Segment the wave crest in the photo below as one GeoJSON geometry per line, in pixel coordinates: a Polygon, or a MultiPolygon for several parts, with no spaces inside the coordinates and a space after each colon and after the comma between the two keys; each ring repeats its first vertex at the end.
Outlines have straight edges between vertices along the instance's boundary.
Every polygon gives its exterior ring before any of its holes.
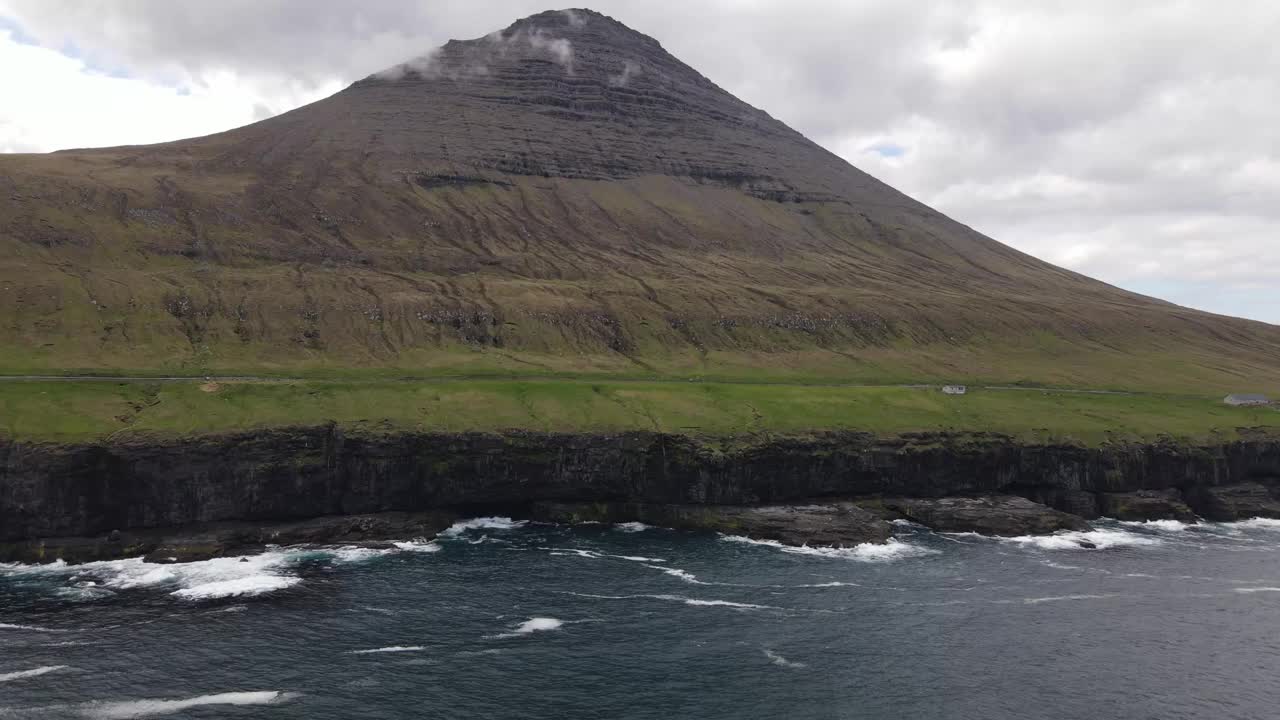
{"type": "Polygon", "coordinates": [[[900,559],[938,554],[937,550],[909,543],[893,538],[883,544],[867,543],[848,548],[791,546],[774,540],[759,540],[741,536],[723,535],[719,538],[723,541],[770,547],[786,553],[849,560],[871,563],[889,562],[900,559]]]}

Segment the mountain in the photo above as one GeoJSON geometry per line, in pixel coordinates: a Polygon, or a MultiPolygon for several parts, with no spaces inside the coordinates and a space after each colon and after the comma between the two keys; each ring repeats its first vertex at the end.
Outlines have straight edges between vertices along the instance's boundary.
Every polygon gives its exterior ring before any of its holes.
{"type": "Polygon", "coordinates": [[[255,124],[211,136],[156,145],[0,157],[0,368],[7,372],[75,370],[221,372],[583,372],[891,381],[953,379],[1216,391],[1280,385],[1280,327],[1199,312],[1117,289],[1015,251],[894,190],[722,89],[665,51],[659,42],[595,11],[541,12],[481,39],[450,42],[437,51],[359,81],[332,97],[255,124]]]}

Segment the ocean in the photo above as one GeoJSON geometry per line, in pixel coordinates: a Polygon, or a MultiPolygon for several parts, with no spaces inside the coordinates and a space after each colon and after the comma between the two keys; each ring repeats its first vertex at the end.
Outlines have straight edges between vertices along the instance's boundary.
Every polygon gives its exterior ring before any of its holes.
{"type": "Polygon", "coordinates": [[[841,550],[792,548],[738,538],[629,525],[552,526],[485,517],[460,524],[433,541],[409,539],[393,548],[274,548],[260,555],[177,565],[148,565],[136,559],[67,567],[0,565],[0,718],[243,718],[329,720],[408,718],[733,718],[1072,718],[1275,718],[1280,690],[1280,520],[1207,525],[1101,522],[1093,532],[1005,539],[939,534],[909,525],[892,544],[841,550]]]}

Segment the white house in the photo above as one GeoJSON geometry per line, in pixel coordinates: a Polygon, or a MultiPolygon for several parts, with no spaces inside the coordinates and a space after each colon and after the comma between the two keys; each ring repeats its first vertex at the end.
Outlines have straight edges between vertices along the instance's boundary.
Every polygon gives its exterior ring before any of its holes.
{"type": "Polygon", "coordinates": [[[1258,394],[1233,394],[1228,396],[1224,400],[1225,404],[1238,407],[1263,406],[1269,405],[1270,402],[1266,395],[1258,394]]]}
{"type": "Polygon", "coordinates": [[[967,386],[961,385],[944,385],[942,388],[942,393],[950,395],[967,395],[967,386]]]}

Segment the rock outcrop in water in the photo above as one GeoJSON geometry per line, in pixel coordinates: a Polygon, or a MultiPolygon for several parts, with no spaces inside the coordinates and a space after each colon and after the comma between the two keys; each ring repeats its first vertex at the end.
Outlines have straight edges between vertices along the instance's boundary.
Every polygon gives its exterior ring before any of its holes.
{"type": "Polygon", "coordinates": [[[906,519],[941,532],[974,532],[986,535],[1013,536],[1051,533],[1062,530],[1088,530],[1088,524],[1082,517],[1050,508],[1022,497],[1012,496],[984,496],[980,497],[907,498],[887,498],[881,501],[884,507],[906,519]]]}
{"type": "Polygon", "coordinates": [[[228,555],[257,552],[270,545],[336,544],[389,545],[388,541],[434,537],[458,519],[447,510],[409,513],[401,512],[311,518],[299,521],[236,521],[209,523],[179,528],[147,528],[113,532],[89,537],[67,537],[0,543],[0,562],[40,563],[61,560],[73,563],[144,557],[147,562],[164,564],[205,560],[228,555]]]}
{"type": "Polygon", "coordinates": [[[541,502],[532,504],[529,513],[535,520],[560,523],[601,522],[637,522],[678,529],[707,530],[765,540],[775,540],[788,545],[810,545],[828,547],[851,547],[868,543],[883,543],[892,536],[892,528],[888,522],[852,502],[829,502],[820,504],[747,506],[705,505],[673,505],[638,503],[573,503],[541,502]]]}
{"type": "MultiPolygon", "coordinates": [[[[1124,521],[1165,520],[1176,520],[1184,522],[1195,522],[1197,515],[1184,501],[1181,491],[1175,488],[1160,490],[1140,490],[1129,493],[1098,493],[1099,510],[1102,515],[1124,521]]],[[[1245,512],[1257,513],[1259,509],[1255,503],[1252,507],[1242,508],[1245,512]]],[[[1228,519],[1238,519],[1234,513],[1228,519]]]]}
{"type": "MultiPolygon", "coordinates": [[[[906,517],[944,529],[966,527],[987,532],[1045,532],[1077,525],[1056,510],[1086,519],[1121,507],[1131,520],[1183,515],[1181,497],[1189,510],[1213,521],[1280,516],[1280,440],[1268,437],[1195,447],[1171,442],[1093,447],[1022,443],[1000,435],[914,435],[892,438],[849,432],[767,440],[735,446],[673,434],[407,433],[351,437],[335,426],[168,440],[128,440],[78,445],[29,444],[0,441],[0,543],[230,521],[268,522],[350,514],[430,510],[528,514],[535,503],[612,503],[614,507],[803,505],[857,497],[868,508],[880,504],[906,517]],[[1041,510],[1016,502],[1026,513],[1010,515],[1011,501],[929,503],[917,499],[1010,495],[1047,506],[1041,510]]],[[[756,511],[734,519],[767,529],[769,514],[756,511]]],[[[776,527],[768,537],[800,542],[776,527]]],[[[810,525],[816,539],[828,529],[810,525]]],[[[615,518],[644,520],[645,514],[615,518]]]]}

